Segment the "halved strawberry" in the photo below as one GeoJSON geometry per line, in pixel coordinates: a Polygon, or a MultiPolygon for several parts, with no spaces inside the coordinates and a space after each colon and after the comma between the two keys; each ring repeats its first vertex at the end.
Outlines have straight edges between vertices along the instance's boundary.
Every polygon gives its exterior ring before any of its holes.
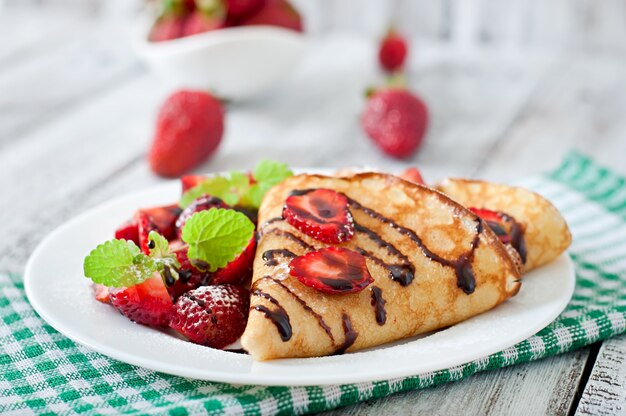
{"type": "Polygon", "coordinates": [[[230,208],[230,206],[228,205],[219,198],[208,195],[203,195],[195,200],[182,211],[175,222],[176,234],[178,237],[182,236],[182,229],[188,219],[195,213],[213,208],[230,208]]]}
{"type": "Polygon", "coordinates": [[[120,226],[115,232],[115,239],[122,239],[132,241],[139,246],[139,235],[138,226],[137,222],[133,220],[130,220],[120,226]]]}
{"type": "Polygon", "coordinates": [[[471,207],[468,209],[477,215],[487,223],[487,224],[492,230],[498,236],[502,243],[506,244],[511,242],[510,230],[508,225],[507,225],[503,215],[501,213],[486,209],[482,208],[477,208],[471,207]]]}
{"type": "Polygon", "coordinates": [[[190,262],[187,255],[188,247],[185,246],[175,251],[174,252],[179,263],[180,267],[178,271],[179,277],[172,285],[167,287],[167,289],[173,299],[175,300],[183,294],[189,291],[208,284],[212,276],[211,272],[203,272],[194,267],[190,262]]]}
{"type": "Polygon", "coordinates": [[[182,210],[176,205],[171,205],[169,206],[157,207],[139,210],[135,213],[134,220],[137,224],[138,228],[138,244],[144,253],[149,254],[148,241],[148,236],[150,231],[156,231],[168,240],[173,240],[176,236],[176,229],[175,224],[182,210]]]}
{"type": "Polygon", "coordinates": [[[173,239],[176,235],[175,228],[176,221],[181,213],[181,208],[176,204],[166,206],[150,208],[140,210],[148,215],[157,228],[158,232],[164,237],[169,240],[173,239]]]}
{"type": "Polygon", "coordinates": [[[215,348],[222,348],[236,341],[244,331],[247,321],[249,302],[249,294],[246,289],[231,285],[221,285],[217,286],[204,286],[186,293],[177,299],[175,304],[170,326],[193,342],[215,348]]]}
{"type": "Polygon", "coordinates": [[[95,284],[95,283],[91,286],[93,286],[94,294],[96,300],[103,303],[108,304],[110,303],[109,294],[109,288],[106,286],[99,284],[95,284]]]}
{"type": "Polygon", "coordinates": [[[282,214],[287,222],[302,232],[322,242],[338,244],[350,240],[354,234],[354,224],[352,216],[348,208],[348,201],[346,196],[333,190],[320,188],[312,190],[300,191],[295,191],[286,199],[282,214]]]}
{"type": "Polygon", "coordinates": [[[167,327],[173,310],[173,303],[162,279],[159,273],[155,275],[142,283],[128,288],[109,288],[109,294],[110,302],[118,311],[133,321],[145,325],[157,327],[167,327]]]}
{"type": "Polygon", "coordinates": [[[253,236],[250,240],[247,246],[238,257],[237,257],[226,266],[215,271],[211,280],[211,284],[241,284],[246,278],[250,277],[255,254],[256,244],[256,238],[253,236]]]}
{"type": "Polygon", "coordinates": [[[422,177],[421,173],[418,169],[414,167],[410,167],[403,171],[399,176],[401,178],[408,181],[416,183],[422,185],[424,185],[424,181],[422,177]]]}
{"type": "Polygon", "coordinates": [[[338,247],[328,247],[294,258],[289,264],[290,274],[306,285],[322,292],[332,294],[342,294],[359,292],[372,283],[373,279],[368,270],[364,256],[354,251],[338,247]]]}
{"type": "Polygon", "coordinates": [[[182,176],[180,179],[182,188],[182,192],[183,194],[187,191],[191,189],[207,179],[206,178],[205,176],[197,175],[185,175],[187,176],[182,176]]]}

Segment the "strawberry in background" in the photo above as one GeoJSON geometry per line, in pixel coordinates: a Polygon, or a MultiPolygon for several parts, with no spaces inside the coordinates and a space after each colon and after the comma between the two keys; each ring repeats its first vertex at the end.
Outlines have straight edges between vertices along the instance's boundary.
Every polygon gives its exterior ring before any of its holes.
{"type": "Polygon", "coordinates": [[[148,37],[150,41],[157,42],[165,41],[175,39],[183,36],[186,17],[189,11],[189,6],[185,1],[177,0],[164,1],[160,16],[153,25],[148,37]]]}
{"type": "Polygon", "coordinates": [[[195,90],[180,90],[171,95],[162,106],[157,117],[156,129],[149,155],[149,161],[151,169],[160,176],[169,177],[177,177],[194,168],[203,162],[215,152],[221,141],[224,129],[224,111],[221,102],[207,92],[195,90]]]}
{"type": "Polygon", "coordinates": [[[280,27],[301,32],[303,30],[302,19],[297,10],[286,0],[161,0],[161,15],[154,23],[149,35],[149,40],[155,42],[161,42],[234,26],[259,25],[267,25],[280,27]]]}
{"type": "Polygon", "coordinates": [[[286,0],[267,0],[264,7],[251,17],[241,22],[242,25],[268,25],[280,27],[300,32],[304,31],[303,30],[302,18],[296,9],[286,0]]]}
{"type": "Polygon", "coordinates": [[[368,94],[368,100],[361,119],[363,129],[373,142],[386,154],[394,158],[403,159],[411,157],[420,147],[428,125],[428,108],[422,99],[408,90],[403,84],[397,84],[372,91],[368,94]]]}
{"type": "Polygon", "coordinates": [[[395,72],[401,70],[404,66],[408,53],[408,45],[406,39],[392,27],[391,27],[379,45],[378,58],[381,67],[388,72],[395,72]]]}
{"type": "Polygon", "coordinates": [[[249,17],[253,15],[265,7],[267,0],[226,0],[227,18],[228,22],[238,22],[249,17]]]}
{"type": "Polygon", "coordinates": [[[189,36],[222,28],[226,26],[226,8],[222,0],[197,0],[195,3],[196,7],[186,19],[182,36],[189,36]]]}

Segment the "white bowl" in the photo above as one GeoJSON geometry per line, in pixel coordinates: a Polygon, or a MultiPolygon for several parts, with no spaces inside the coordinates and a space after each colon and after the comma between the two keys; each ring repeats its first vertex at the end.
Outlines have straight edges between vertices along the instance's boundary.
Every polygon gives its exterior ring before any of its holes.
{"type": "Polygon", "coordinates": [[[306,46],[306,37],[301,33],[286,29],[272,26],[246,26],[227,28],[163,42],[148,42],[149,23],[144,21],[138,25],[133,41],[136,51],[155,72],[174,87],[184,87],[208,89],[217,96],[231,100],[244,100],[266,92],[287,75],[303,54],[306,46]]]}

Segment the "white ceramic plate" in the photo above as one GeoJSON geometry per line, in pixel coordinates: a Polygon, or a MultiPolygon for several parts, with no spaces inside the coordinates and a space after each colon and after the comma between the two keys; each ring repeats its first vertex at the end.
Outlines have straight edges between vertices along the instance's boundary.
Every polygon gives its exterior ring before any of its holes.
{"type": "Polygon", "coordinates": [[[32,306],[49,324],[70,338],[108,356],[128,363],[179,376],[240,384],[281,385],[325,385],[379,380],[412,375],[456,366],[507,348],[531,336],[554,320],[566,306],[574,291],[575,277],[572,261],[565,254],[553,262],[525,276],[519,294],[493,310],[436,333],[345,355],[304,359],[287,359],[256,363],[247,355],[215,350],[190,343],[166,333],[133,323],[107,305],[94,300],[89,280],[83,277],[82,268],[83,259],[96,244],[112,238],[113,230],[138,208],[174,203],[179,197],[179,183],[173,182],[113,200],[79,216],[60,227],[45,238],[30,257],[25,272],[25,289],[32,306]]]}

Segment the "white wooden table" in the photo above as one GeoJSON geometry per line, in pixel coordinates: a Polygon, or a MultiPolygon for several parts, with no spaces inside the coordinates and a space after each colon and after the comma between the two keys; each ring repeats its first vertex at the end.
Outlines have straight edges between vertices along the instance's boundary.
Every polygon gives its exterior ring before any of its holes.
{"type": "MultiPolygon", "coordinates": [[[[432,114],[432,124],[423,148],[414,160],[401,163],[382,157],[361,132],[358,117],[363,105],[363,89],[381,80],[373,61],[374,45],[364,37],[335,35],[314,41],[309,54],[289,79],[274,93],[250,103],[233,105],[228,108],[227,131],[219,153],[197,171],[248,168],[261,158],[279,159],[295,166],[328,167],[366,165],[397,169],[416,163],[430,181],[450,174],[505,181],[554,168],[569,149],[577,148],[626,175],[626,60],[623,56],[588,52],[555,56],[539,52],[511,54],[474,51],[471,55],[455,54],[438,45],[422,42],[411,66],[411,85],[427,100],[432,114]]],[[[170,91],[142,67],[128,45],[128,18],[101,5],[97,8],[83,7],[71,13],[56,9],[34,12],[29,8],[8,8],[0,13],[0,222],[0,269],[21,273],[27,258],[38,242],[55,227],[79,213],[117,195],[138,190],[162,181],[150,172],[145,159],[156,109],[170,91]]],[[[617,414],[626,412],[626,336],[546,360],[485,373],[449,385],[400,395],[336,411],[351,414],[460,414],[617,414]]]]}

